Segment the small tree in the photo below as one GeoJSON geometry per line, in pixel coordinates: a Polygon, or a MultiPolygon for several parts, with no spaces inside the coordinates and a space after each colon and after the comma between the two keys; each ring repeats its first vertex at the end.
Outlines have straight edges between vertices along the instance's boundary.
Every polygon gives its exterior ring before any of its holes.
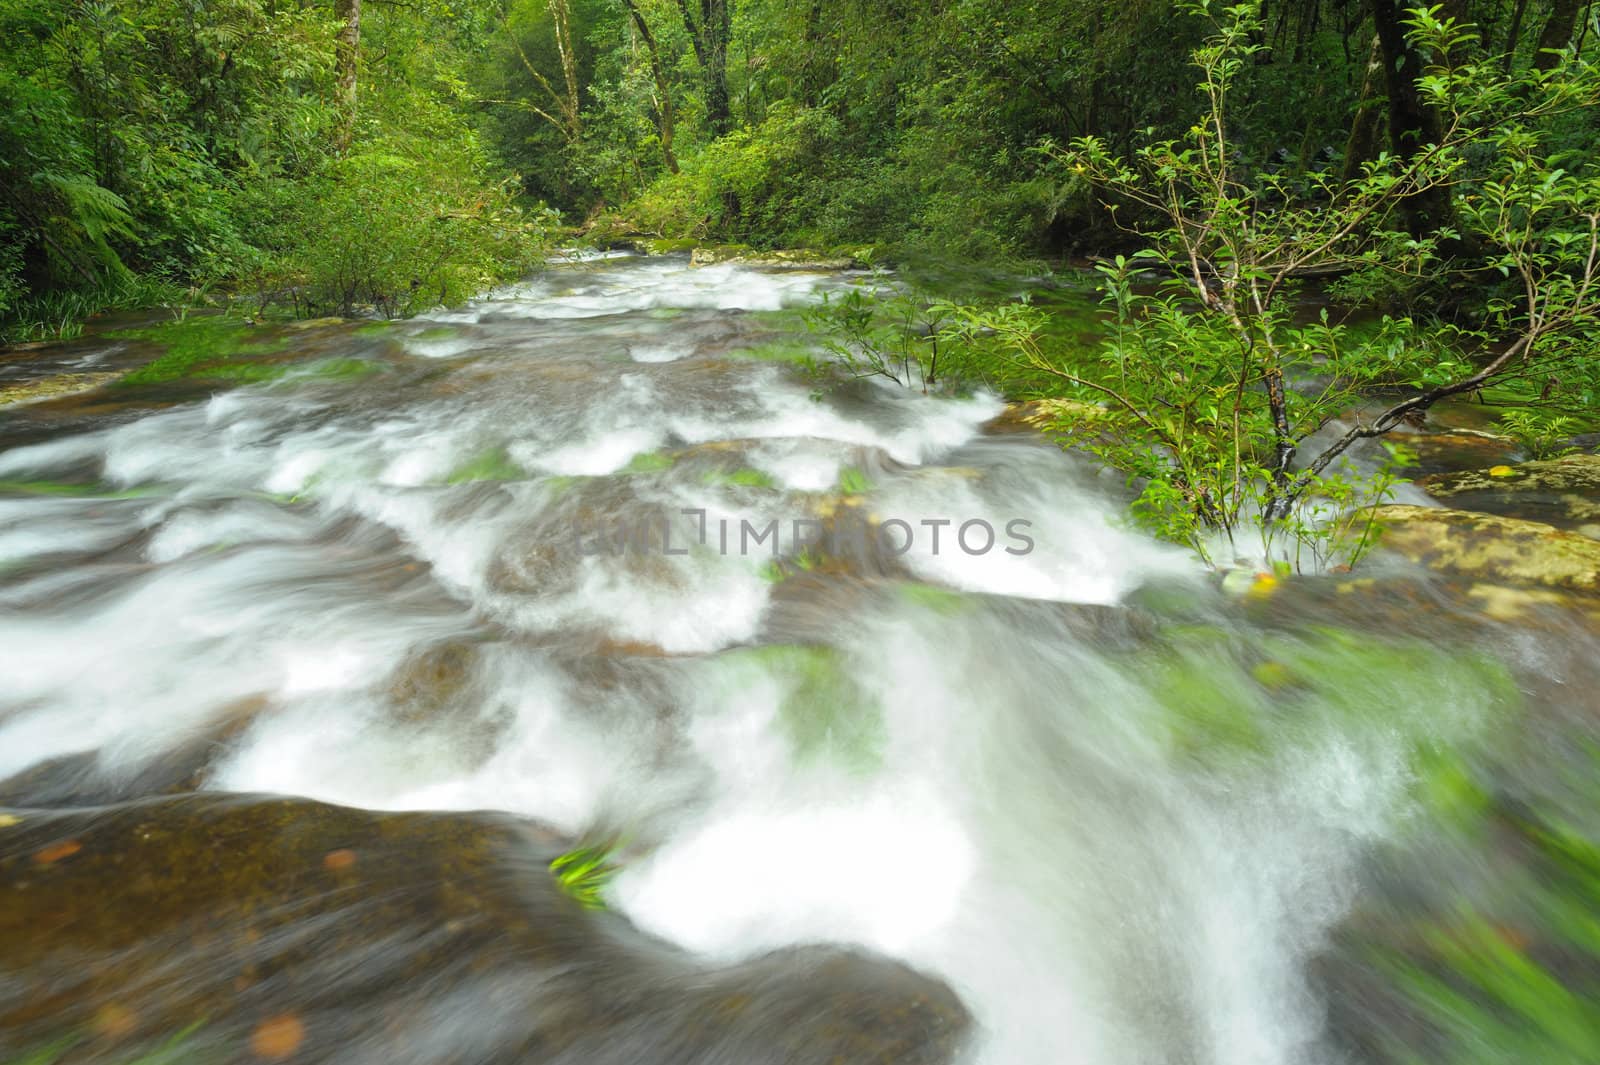
{"type": "Polygon", "coordinates": [[[851,377],[883,377],[905,387],[919,387],[924,394],[952,376],[968,346],[961,332],[950,328],[957,307],[919,287],[897,285],[878,274],[865,286],[855,286],[842,293],[825,293],[822,302],[805,314],[808,327],[823,339],[823,348],[834,360],[812,367],[819,377],[827,378],[840,368],[851,377]]]}
{"type": "MultiPolygon", "coordinates": [[[[1600,312],[1600,179],[1588,159],[1566,159],[1552,144],[1552,120],[1600,102],[1595,68],[1569,53],[1550,69],[1507,75],[1495,61],[1464,60],[1474,36],[1434,9],[1411,19],[1412,40],[1435,64],[1420,72],[1417,89],[1438,115],[1439,138],[1403,159],[1382,154],[1349,180],[1329,172],[1293,175],[1251,171],[1241,163],[1229,129],[1234,81],[1265,41],[1256,1],[1222,8],[1197,0],[1189,8],[1213,22],[1213,31],[1194,54],[1204,114],[1181,138],[1150,143],[1125,162],[1093,136],[1048,151],[1076,181],[1091,183],[1114,213],[1132,207],[1155,225],[1134,226],[1149,240],[1146,250],[1100,266],[1116,325],[1098,359],[1073,363],[1044,350],[1041,315],[1024,305],[966,312],[968,330],[999,333],[1014,361],[1058,383],[1064,397],[1095,402],[1056,404],[1056,428],[1143,482],[1135,512],[1158,533],[1193,544],[1205,557],[1219,534],[1231,543],[1246,526],[1258,529],[1268,555],[1281,537],[1353,560],[1370,540],[1344,534],[1361,486],[1340,460],[1356,442],[1383,436],[1436,402],[1504,380],[1592,369],[1600,312]],[[1474,269],[1492,268],[1515,293],[1493,299],[1480,331],[1423,327],[1404,317],[1359,329],[1296,317],[1295,296],[1307,278],[1355,272],[1413,278],[1449,267],[1440,249],[1483,248],[1474,269]],[[1404,230],[1408,202],[1448,194],[1460,229],[1414,235],[1404,230]],[[1373,409],[1363,398],[1384,391],[1400,396],[1373,409]],[[1137,284],[1146,270],[1154,287],[1137,284]]],[[[1371,488],[1380,495],[1392,481],[1381,477],[1371,488]]]]}

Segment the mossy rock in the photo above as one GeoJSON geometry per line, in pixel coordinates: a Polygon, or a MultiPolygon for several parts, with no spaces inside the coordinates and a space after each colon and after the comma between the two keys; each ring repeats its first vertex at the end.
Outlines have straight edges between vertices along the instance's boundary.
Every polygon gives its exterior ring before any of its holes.
{"type": "Polygon", "coordinates": [[[1001,413],[983,425],[982,431],[990,435],[1003,435],[1039,433],[1059,425],[1104,417],[1106,410],[1090,402],[1059,398],[1008,403],[1001,413]]]}
{"type": "Polygon", "coordinates": [[[1576,454],[1556,459],[1524,463],[1512,466],[1503,465],[1425,478],[1421,483],[1429,494],[1460,509],[1548,523],[1565,529],[1600,523],[1600,455],[1576,454]]]}
{"type": "Polygon", "coordinates": [[[0,385],[0,407],[45,401],[78,395],[96,390],[122,376],[115,372],[90,372],[61,374],[18,383],[0,385]]]}
{"type": "Polygon", "coordinates": [[[450,708],[459,703],[470,690],[482,656],[481,648],[476,644],[459,641],[447,641],[413,652],[396,668],[387,681],[384,692],[397,720],[407,724],[420,725],[432,723],[450,708]]]}
{"type": "Polygon", "coordinates": [[[827,760],[857,772],[871,772],[880,766],[887,737],[882,709],[850,672],[851,662],[841,651],[825,645],[770,645],[736,650],[720,657],[721,682],[744,691],[765,677],[778,681],[782,691],[776,724],[789,743],[798,762],[827,760]]]}
{"type": "Polygon", "coordinates": [[[823,945],[778,951],[740,964],[717,967],[642,934],[615,913],[587,908],[561,888],[549,867],[572,843],[537,824],[506,815],[368,812],[295,799],[211,794],[76,811],[0,810],[0,1028],[0,1059],[12,1060],[67,1038],[73,1062],[125,1062],[191,1028],[187,1060],[223,1063],[385,1061],[394,1065],[429,1065],[457,1059],[495,1065],[745,1062],[928,1065],[952,1061],[962,1048],[970,1017],[947,987],[894,962],[823,945]]]}
{"type": "Polygon", "coordinates": [[[688,253],[692,253],[701,246],[701,242],[696,238],[665,238],[648,240],[642,242],[644,248],[648,254],[657,256],[688,253]]]}
{"type": "Polygon", "coordinates": [[[831,255],[819,251],[803,249],[787,250],[756,250],[743,245],[697,246],[691,256],[691,266],[731,264],[762,268],[830,272],[852,269],[862,265],[854,258],[847,255],[831,255]]]}
{"type": "MultiPolygon", "coordinates": [[[[310,319],[299,319],[288,322],[282,327],[286,330],[300,332],[352,325],[352,319],[335,316],[327,316],[310,319]]],[[[373,322],[359,328],[363,330],[379,323],[373,322]]]]}
{"type": "Polygon", "coordinates": [[[305,320],[279,325],[266,325],[218,314],[204,314],[141,329],[123,330],[111,335],[153,343],[159,347],[159,355],[119,379],[117,387],[163,385],[179,382],[230,383],[240,385],[274,381],[292,374],[318,379],[339,380],[361,377],[382,369],[378,361],[334,354],[316,355],[315,334],[352,324],[339,318],[305,320]]]}
{"type": "Polygon", "coordinates": [[[1403,505],[1375,507],[1373,513],[1382,530],[1379,546],[1437,570],[1492,582],[1553,587],[1584,591],[1600,591],[1600,541],[1546,524],[1480,513],[1403,505]]]}
{"type": "Polygon", "coordinates": [[[1403,472],[1410,477],[1444,477],[1497,466],[1517,461],[1521,453],[1515,440],[1490,432],[1465,429],[1447,432],[1417,433],[1391,438],[1394,443],[1401,444],[1415,455],[1415,460],[1404,468],[1403,472]]]}
{"type": "Polygon", "coordinates": [[[1498,717],[1515,711],[1523,700],[1510,674],[1499,662],[1466,648],[1453,648],[1438,642],[1318,625],[1291,633],[1258,633],[1246,637],[1204,624],[1166,627],[1158,644],[1129,651],[1127,672],[1141,674],[1162,711],[1175,752],[1203,761],[1266,757],[1288,745],[1321,742],[1330,735],[1355,743],[1363,733],[1405,738],[1417,758],[1431,749],[1440,723],[1428,710],[1434,700],[1498,717]]]}
{"type": "Polygon", "coordinates": [[[504,448],[495,447],[480,452],[453,470],[446,478],[446,484],[455,485],[485,481],[507,481],[523,479],[528,475],[509,455],[504,448]]]}

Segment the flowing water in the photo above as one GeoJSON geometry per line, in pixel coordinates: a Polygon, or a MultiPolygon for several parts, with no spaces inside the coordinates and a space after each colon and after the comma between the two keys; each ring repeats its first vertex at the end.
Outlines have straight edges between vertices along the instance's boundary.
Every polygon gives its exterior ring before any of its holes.
{"type": "MultiPolygon", "coordinates": [[[[973,1059],[988,1065],[1161,1062],[1259,1065],[1340,1060],[1313,965],[1362,889],[1364,858],[1418,816],[1419,751],[1472,742],[1508,710],[1529,662],[1559,682],[1561,659],[1503,635],[1488,658],[1421,614],[1375,633],[1344,587],[1313,599],[1226,596],[1187,554],[1123,527],[1120,480],[1034,436],[985,430],[1004,407],[994,396],[932,397],[871,381],[823,391],[784,357],[794,308],[848,278],[613,258],[561,267],[468,308],[400,324],[283,330],[289,352],[367,361],[365,375],[295,372],[228,390],[170,382],[109,402],[14,414],[0,461],[0,779],[46,764],[74,764],[78,792],[121,797],[173,752],[204,741],[202,789],[281,793],[374,810],[506,811],[621,848],[608,904],[643,930],[719,964],[797,944],[842,943],[895,958],[948,983],[976,1018],[973,1059]],[[912,535],[827,549],[796,543],[795,519],[834,529],[848,518],[869,531],[897,518],[912,535]],[[668,529],[666,541],[605,548],[612,532],[668,529]],[[778,541],[740,542],[776,519],[778,541]]],[[[72,347],[71,359],[114,369],[133,349],[102,338],[72,347]]]]}

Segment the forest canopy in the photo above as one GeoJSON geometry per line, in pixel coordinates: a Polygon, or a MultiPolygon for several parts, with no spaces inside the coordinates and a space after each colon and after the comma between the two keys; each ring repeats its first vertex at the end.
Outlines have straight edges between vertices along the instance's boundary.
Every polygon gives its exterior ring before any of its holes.
{"type": "MultiPolygon", "coordinates": [[[[981,259],[1127,250],[1140,241],[1051,147],[1092,135],[1114,152],[1184,131],[1205,108],[1189,56],[1208,33],[1207,19],[1184,6],[1152,0],[896,0],[328,0],[0,0],[0,313],[14,338],[116,303],[147,303],[221,289],[302,313],[408,313],[530,270],[561,229],[601,242],[630,237],[824,248],[862,245],[981,259]]],[[[1417,8],[1400,0],[1266,0],[1233,92],[1230,139],[1240,171],[1274,176],[1354,175],[1383,153],[1405,157],[1436,137],[1438,116],[1417,87],[1430,59],[1406,30],[1417,8]]],[[[1559,76],[1596,47],[1595,10],[1580,0],[1453,0],[1436,14],[1470,29],[1454,47],[1501,70],[1559,76]]],[[[1581,156],[1595,144],[1595,113],[1568,116],[1557,148],[1581,156]]],[[[1419,226],[1450,227],[1448,203],[1416,203],[1419,226]]]]}

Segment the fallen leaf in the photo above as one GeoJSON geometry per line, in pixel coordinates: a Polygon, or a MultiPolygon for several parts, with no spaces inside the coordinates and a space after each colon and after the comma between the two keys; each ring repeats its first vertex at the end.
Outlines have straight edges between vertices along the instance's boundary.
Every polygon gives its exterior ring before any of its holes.
{"type": "Polygon", "coordinates": [[[35,853],[33,857],[35,863],[42,865],[48,865],[78,853],[82,849],[82,845],[78,840],[70,839],[49,846],[35,853]]]}
{"type": "Polygon", "coordinates": [[[250,1039],[251,1050],[258,1057],[273,1060],[282,1059],[291,1055],[299,1048],[305,1037],[305,1027],[298,1017],[292,1014],[285,1014],[270,1018],[256,1027],[250,1039]]]}
{"type": "Polygon", "coordinates": [[[1506,465],[1497,465],[1490,468],[1488,471],[1489,476],[1497,478],[1505,478],[1515,476],[1515,471],[1513,467],[1506,465]]]}
{"type": "Polygon", "coordinates": [[[1257,599],[1269,598],[1278,588],[1280,581],[1276,576],[1266,573],[1258,573],[1245,593],[1248,598],[1257,599]]]}
{"type": "Polygon", "coordinates": [[[350,849],[339,849],[328,853],[323,860],[324,867],[331,871],[340,871],[348,869],[355,865],[357,858],[355,852],[350,849]]]}

